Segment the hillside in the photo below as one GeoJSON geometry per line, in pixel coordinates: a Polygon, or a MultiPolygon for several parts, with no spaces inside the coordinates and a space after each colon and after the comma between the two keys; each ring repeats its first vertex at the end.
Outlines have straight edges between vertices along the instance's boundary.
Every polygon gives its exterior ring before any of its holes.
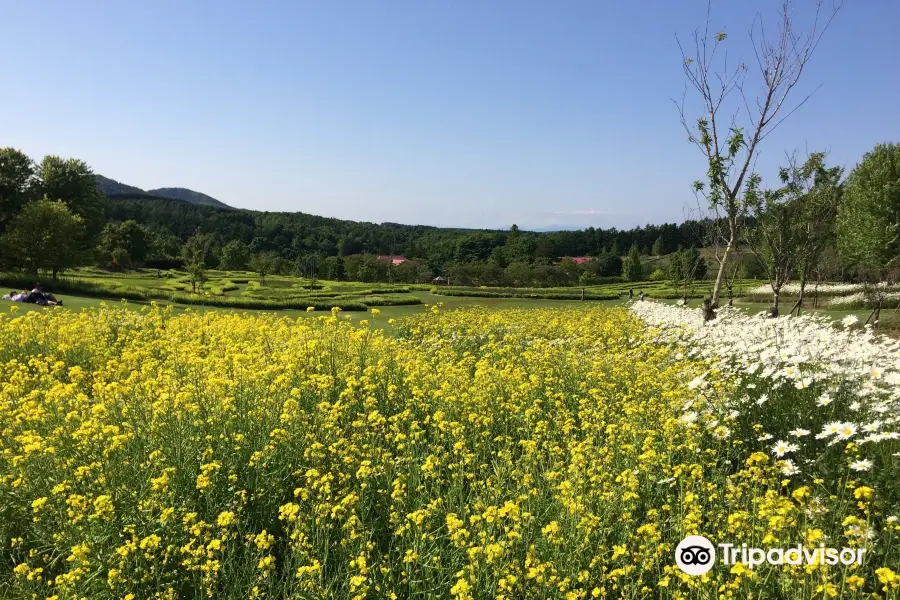
{"type": "Polygon", "coordinates": [[[108,196],[115,197],[127,196],[134,197],[145,197],[149,196],[183,201],[192,204],[210,206],[227,209],[231,207],[220,201],[207,195],[189,189],[176,187],[147,190],[121,183],[115,180],[99,175],[95,175],[99,189],[108,196]]]}
{"type": "Polygon", "coordinates": [[[146,191],[146,193],[161,197],[182,200],[193,204],[214,206],[220,208],[232,208],[222,202],[205,194],[188,189],[174,187],[176,188],[160,188],[146,191]]]}
{"type": "Polygon", "coordinates": [[[101,175],[95,175],[99,189],[106,195],[142,194],[146,193],[142,189],[124,184],[101,175]]]}

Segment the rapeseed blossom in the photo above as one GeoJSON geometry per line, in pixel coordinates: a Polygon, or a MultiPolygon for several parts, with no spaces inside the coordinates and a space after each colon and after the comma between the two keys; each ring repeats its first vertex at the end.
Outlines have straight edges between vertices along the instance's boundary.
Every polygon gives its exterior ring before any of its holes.
{"type": "Polygon", "coordinates": [[[0,595],[11,598],[388,598],[665,598],[766,596],[812,597],[820,587],[859,597],[896,591],[897,490],[884,475],[896,450],[892,355],[866,355],[882,376],[824,366],[799,341],[721,356],[686,336],[670,339],[626,309],[432,310],[397,322],[392,338],[369,323],[347,321],[338,314],[298,320],[270,314],[183,313],[152,307],[140,312],[117,309],[0,315],[0,476],[0,595]],[[684,536],[776,544],[841,540],[869,549],[863,568],[800,571],[761,567],[753,573],[715,569],[701,579],[685,576],[673,564],[673,549],[684,536]],[[825,390],[835,399],[825,413],[807,419],[825,390]],[[784,409],[785,397],[805,399],[795,411],[784,409]],[[825,439],[813,439],[827,422],[837,426],[825,439]],[[812,379],[802,390],[792,385],[796,377],[812,379]]]}

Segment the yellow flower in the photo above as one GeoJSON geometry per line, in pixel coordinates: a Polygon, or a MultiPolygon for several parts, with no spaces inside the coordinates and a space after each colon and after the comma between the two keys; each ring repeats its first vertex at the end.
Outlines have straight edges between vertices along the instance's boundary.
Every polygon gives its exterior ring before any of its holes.
{"type": "Polygon", "coordinates": [[[227,527],[235,522],[235,514],[230,511],[223,511],[218,515],[217,522],[218,526],[223,528],[227,527]]]}

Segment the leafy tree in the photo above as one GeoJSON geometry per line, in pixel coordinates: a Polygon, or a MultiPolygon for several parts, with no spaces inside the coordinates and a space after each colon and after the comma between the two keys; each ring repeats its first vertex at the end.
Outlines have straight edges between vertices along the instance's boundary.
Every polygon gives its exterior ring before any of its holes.
{"type": "Polygon", "coordinates": [[[655,241],[652,247],[651,254],[654,256],[662,256],[664,253],[664,244],[662,236],[659,236],[655,241]]]}
{"type": "Polygon", "coordinates": [[[426,283],[430,282],[433,275],[431,268],[423,261],[418,259],[410,259],[396,267],[397,280],[406,283],[426,283]]]}
{"type": "Polygon", "coordinates": [[[820,152],[811,154],[803,165],[796,165],[793,158],[791,166],[786,173],[782,172],[782,181],[786,181],[789,191],[798,199],[799,205],[795,232],[798,257],[797,266],[800,287],[798,297],[790,312],[796,309],[799,316],[801,310],[807,283],[820,265],[820,258],[825,250],[834,241],[837,210],[842,198],[842,187],[840,182],[843,172],[841,167],[825,167],[825,153],[820,152]]]}
{"type": "Polygon", "coordinates": [[[517,261],[510,264],[506,269],[506,281],[514,286],[527,287],[532,284],[533,272],[531,265],[525,262],[517,261]]]}
{"type": "Polygon", "coordinates": [[[121,247],[115,247],[108,252],[111,266],[123,269],[130,269],[132,266],[131,258],[126,249],[121,247]]]}
{"type": "Polygon", "coordinates": [[[199,287],[201,290],[203,285],[207,280],[205,264],[201,261],[193,260],[184,265],[187,271],[189,276],[192,288],[192,293],[196,294],[199,287]]]}
{"type": "Polygon", "coordinates": [[[693,286],[693,282],[706,276],[707,272],[707,265],[705,260],[696,248],[692,247],[688,249],[680,248],[671,256],[668,269],[668,277],[671,281],[673,285],[678,286],[682,291],[682,299],[687,301],[693,286]]]}
{"type": "Polygon", "coordinates": [[[205,267],[210,264],[217,263],[215,251],[216,239],[214,234],[197,232],[184,243],[181,251],[181,255],[186,264],[201,264],[205,267]]]}
{"type": "Polygon", "coordinates": [[[622,259],[616,254],[611,252],[603,251],[598,255],[596,259],[588,263],[588,269],[594,271],[598,277],[607,277],[621,275],[623,268],[622,259]]]}
{"type": "Polygon", "coordinates": [[[900,254],[900,144],[878,144],[850,173],[845,183],[842,203],[838,211],[836,227],[838,252],[843,263],[849,267],[867,271],[884,269],[890,260],[900,254]]]}
{"type": "Polygon", "coordinates": [[[278,257],[275,253],[267,252],[251,255],[248,263],[250,270],[257,273],[264,284],[266,283],[266,278],[276,270],[276,265],[278,257]]]}
{"type": "Polygon", "coordinates": [[[222,247],[219,257],[220,257],[219,270],[243,270],[247,268],[250,254],[248,245],[239,240],[231,240],[222,247]]]}
{"type": "Polygon", "coordinates": [[[99,236],[98,250],[102,255],[114,260],[113,262],[123,267],[129,267],[134,264],[142,265],[150,252],[151,236],[147,229],[132,220],[121,223],[107,223],[99,236]]]}
{"type": "Polygon", "coordinates": [[[766,277],[766,272],[763,264],[756,255],[752,254],[742,254],[741,257],[739,272],[740,277],[744,279],[762,279],[766,277]]]}
{"type": "Polygon", "coordinates": [[[652,271],[648,277],[649,281],[664,281],[667,277],[667,273],[661,268],[658,267],[652,271]]]}
{"type": "MultiPolygon", "coordinates": [[[[833,222],[838,196],[837,187],[841,172],[839,168],[827,169],[824,164],[824,153],[813,153],[801,166],[793,157],[789,166],[779,169],[780,189],[766,190],[757,195],[748,196],[747,201],[756,222],[755,227],[747,232],[747,241],[766,271],[773,293],[772,317],[779,315],[780,291],[798,269],[804,268],[810,269],[828,238],[829,223],[833,222]]],[[[802,274],[802,284],[805,285],[806,275],[802,274]]]]}
{"type": "Polygon", "coordinates": [[[636,244],[631,247],[623,262],[622,273],[623,278],[627,281],[632,282],[642,281],[644,277],[643,264],[642,266],[640,251],[636,244]]]}
{"type": "Polygon", "coordinates": [[[567,257],[562,260],[558,266],[562,278],[566,283],[571,284],[578,281],[581,273],[580,267],[571,258],[567,257]]]}
{"type": "Polygon", "coordinates": [[[336,281],[342,280],[344,276],[344,262],[340,257],[334,256],[328,256],[323,259],[321,263],[321,271],[324,278],[336,281]]]}
{"type": "Polygon", "coordinates": [[[180,252],[180,241],[169,231],[157,228],[157,229],[148,229],[149,235],[149,249],[147,258],[148,264],[151,260],[157,263],[169,263],[173,262],[180,252]]]}
{"type": "Polygon", "coordinates": [[[53,201],[44,199],[26,204],[22,211],[12,219],[4,236],[2,245],[8,261],[14,266],[27,270],[36,275],[39,270],[50,270],[54,281],[62,270],[80,266],[82,257],[79,245],[84,230],[83,219],[74,213],[62,201],[53,201]]]}
{"type": "Polygon", "coordinates": [[[83,219],[86,237],[83,242],[92,244],[94,236],[98,235],[104,224],[105,197],[98,188],[94,173],[85,162],[77,159],[65,159],[51,155],[45,157],[37,167],[36,174],[38,180],[37,187],[40,195],[61,200],[68,206],[71,211],[83,219]]]}
{"type": "Polygon", "coordinates": [[[727,34],[712,27],[708,13],[706,24],[693,33],[693,48],[686,50],[679,40],[684,74],[687,84],[700,99],[700,117],[694,120],[687,116],[683,101],[678,106],[682,124],[690,142],[700,150],[707,162],[707,181],[695,181],[693,188],[706,202],[707,208],[715,217],[713,223],[720,225],[715,254],[719,267],[709,306],[717,306],[728,262],[737,246],[747,207],[747,197],[755,197],[759,179],[751,171],[762,141],[810,97],[795,103],[788,102],[818,44],[841,6],[836,4],[825,19],[821,14],[822,1],[817,3],[813,23],[805,35],[795,29],[792,0],[784,0],[775,37],[767,36],[762,17],[755,21],[750,31],[750,41],[754,51],[754,59],[748,62],[758,69],[756,86],[748,81],[749,63],[734,59],[725,49],[727,34]]]}
{"type": "Polygon", "coordinates": [[[27,155],[16,149],[9,147],[0,149],[0,231],[4,230],[6,226],[12,219],[32,197],[35,191],[35,168],[33,162],[27,155]]]}

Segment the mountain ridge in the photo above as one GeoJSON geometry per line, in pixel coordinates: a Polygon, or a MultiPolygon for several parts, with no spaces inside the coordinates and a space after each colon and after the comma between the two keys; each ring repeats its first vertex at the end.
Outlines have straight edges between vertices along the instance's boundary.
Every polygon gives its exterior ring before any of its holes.
{"type": "Polygon", "coordinates": [[[125,195],[148,196],[178,200],[193,204],[210,206],[229,209],[234,208],[210,196],[190,189],[177,187],[165,187],[148,190],[144,190],[135,186],[128,185],[101,175],[95,174],[99,190],[108,196],[120,196],[125,195]]]}

